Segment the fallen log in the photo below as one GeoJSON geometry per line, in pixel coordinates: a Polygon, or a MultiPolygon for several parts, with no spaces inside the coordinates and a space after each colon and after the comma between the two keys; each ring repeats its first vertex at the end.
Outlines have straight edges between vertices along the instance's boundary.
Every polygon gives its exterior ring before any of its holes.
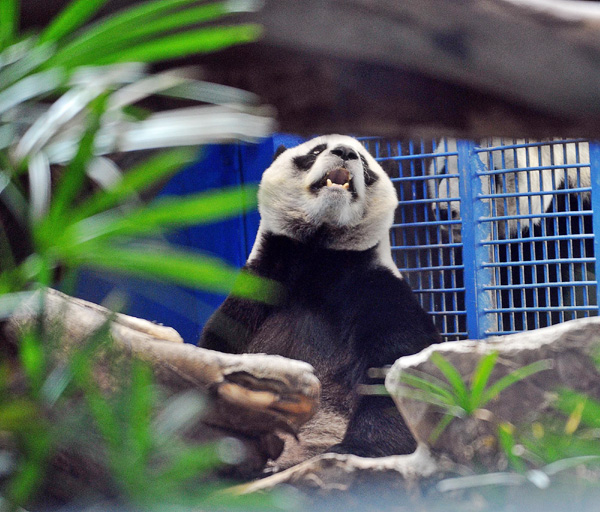
{"type": "MultiPolygon", "coordinates": [[[[110,393],[123,384],[113,370],[115,357],[146,361],[152,369],[156,381],[169,395],[194,390],[206,396],[209,406],[200,423],[192,429],[191,440],[211,440],[232,436],[242,440],[246,448],[246,459],[234,470],[239,476],[259,473],[268,460],[277,458],[283,449],[282,433],[291,434],[292,440],[302,425],[312,417],[319,404],[320,384],[309,364],[280,357],[258,354],[226,354],[208,350],[184,343],[175,330],[143,320],[112,312],[105,308],[49,289],[35,294],[23,302],[5,326],[4,333],[16,344],[21,334],[42,318],[45,332],[55,332],[58,325],[61,334],[52,349],[51,358],[56,362],[65,361],[73,354],[84,347],[87,340],[100,329],[106,328],[112,340],[111,357],[104,361],[102,352],[94,363],[94,377],[104,391],[110,393]]],[[[64,453],[59,456],[61,467],[69,467],[69,472],[81,479],[89,479],[91,471],[96,476],[100,470],[90,460],[78,460],[78,454],[64,453]]]]}

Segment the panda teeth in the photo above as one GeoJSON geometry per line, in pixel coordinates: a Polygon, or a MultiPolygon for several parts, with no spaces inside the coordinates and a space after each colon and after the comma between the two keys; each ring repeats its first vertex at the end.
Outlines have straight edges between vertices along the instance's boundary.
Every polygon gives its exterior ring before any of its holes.
{"type": "MultiPolygon", "coordinates": [[[[347,182],[342,185],[337,184],[335,185],[344,188],[342,189],[349,190],[350,186],[350,182],[347,182]]],[[[326,182],[326,186],[329,187],[335,186],[334,185],[331,179],[327,178],[326,182]]]]}

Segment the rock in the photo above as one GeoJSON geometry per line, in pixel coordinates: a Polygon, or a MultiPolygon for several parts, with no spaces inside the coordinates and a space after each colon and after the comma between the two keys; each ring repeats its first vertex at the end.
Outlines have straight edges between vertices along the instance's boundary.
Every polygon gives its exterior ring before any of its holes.
{"type": "Polygon", "coordinates": [[[327,492],[332,491],[345,491],[351,489],[360,484],[372,484],[376,481],[380,482],[384,479],[395,483],[395,488],[405,488],[442,471],[443,465],[434,460],[426,446],[420,445],[413,454],[375,458],[368,458],[351,455],[328,453],[312,458],[286,470],[248,484],[241,485],[234,490],[238,493],[245,494],[260,491],[270,490],[283,484],[288,484],[300,488],[327,492]]]}
{"type": "Polygon", "coordinates": [[[591,357],[600,350],[600,318],[586,318],[541,329],[504,336],[493,337],[483,341],[468,340],[434,345],[417,354],[401,358],[392,366],[386,378],[386,386],[418,442],[429,446],[434,454],[444,454],[459,464],[482,464],[489,469],[496,470],[505,466],[504,457],[496,442],[498,423],[505,422],[518,426],[538,420],[552,412],[552,403],[559,388],[570,388],[600,399],[600,374],[591,357]],[[456,367],[465,382],[469,381],[474,369],[483,356],[492,352],[498,352],[498,359],[488,382],[493,383],[516,369],[540,360],[549,360],[550,367],[510,386],[470,417],[453,419],[436,441],[431,443],[431,436],[443,415],[439,407],[402,396],[400,389],[403,385],[401,380],[404,373],[416,370],[446,380],[430,358],[437,352],[456,367]]]}

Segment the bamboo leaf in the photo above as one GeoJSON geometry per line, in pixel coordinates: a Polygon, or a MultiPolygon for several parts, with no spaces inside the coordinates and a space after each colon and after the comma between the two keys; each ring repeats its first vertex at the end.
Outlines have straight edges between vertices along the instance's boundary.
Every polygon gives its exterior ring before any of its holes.
{"type": "Polygon", "coordinates": [[[43,224],[47,228],[54,226],[50,231],[54,232],[58,229],[62,229],[66,223],[63,217],[83,185],[85,180],[87,164],[93,156],[95,136],[100,127],[100,121],[106,107],[107,95],[103,94],[91,103],[87,128],[81,140],[76,154],[73,160],[69,163],[56,188],[48,216],[43,224]]]}
{"type": "Polygon", "coordinates": [[[164,197],[151,204],[125,214],[113,211],[97,215],[78,222],[65,231],[62,238],[66,246],[73,246],[93,240],[101,240],[109,237],[153,234],[178,227],[207,223],[227,218],[256,207],[256,187],[234,187],[216,193],[212,192],[196,194],[183,197],[164,197]]]}
{"type": "Polygon", "coordinates": [[[15,38],[18,26],[19,14],[19,0],[0,0],[0,50],[10,45],[15,38]]]}
{"type": "Polygon", "coordinates": [[[0,114],[1,114],[18,105],[32,98],[38,97],[55,90],[58,86],[62,84],[65,78],[63,71],[59,69],[51,69],[26,77],[0,92],[0,114]]]}
{"type": "Polygon", "coordinates": [[[126,199],[144,190],[150,186],[173,174],[183,166],[196,158],[198,151],[194,148],[180,148],[162,152],[128,170],[123,176],[122,180],[109,190],[100,190],[72,212],[72,219],[82,219],[112,207],[126,199]]]}
{"type": "Polygon", "coordinates": [[[495,366],[498,356],[498,352],[492,352],[492,353],[485,355],[478,363],[472,375],[471,382],[471,408],[474,410],[478,408],[481,397],[484,390],[487,385],[489,378],[495,366]]]}
{"type": "Polygon", "coordinates": [[[432,355],[431,360],[444,375],[452,387],[456,395],[458,404],[468,412],[472,412],[469,408],[469,393],[461,375],[456,368],[439,353],[435,351],[432,355]]]}
{"type": "Polygon", "coordinates": [[[559,392],[559,398],[555,406],[560,411],[568,415],[572,414],[575,409],[583,403],[580,420],[583,425],[592,428],[600,428],[600,402],[582,393],[567,389],[561,389],[559,392]]]}
{"type": "Polygon", "coordinates": [[[59,50],[52,61],[52,65],[66,65],[71,66],[83,64],[101,56],[106,53],[114,53],[119,49],[151,37],[162,35],[167,31],[193,24],[216,19],[229,12],[226,3],[215,3],[169,13],[173,10],[192,3],[197,0],[157,0],[159,1],[145,3],[103,20],[93,25],[79,37],[59,50]]]}
{"type": "Polygon", "coordinates": [[[430,435],[429,440],[432,444],[436,442],[439,437],[454,418],[454,415],[450,414],[445,414],[436,426],[430,435]]]}
{"type": "Polygon", "coordinates": [[[43,347],[41,341],[35,333],[31,331],[26,331],[21,337],[19,345],[19,358],[24,371],[28,379],[32,390],[35,392],[40,391],[46,370],[46,361],[45,352],[43,347]]]}
{"type": "MultiPolygon", "coordinates": [[[[6,293],[0,293],[0,322],[12,316],[19,307],[26,301],[28,302],[28,306],[37,314],[42,305],[41,301],[33,302],[33,299],[36,297],[35,292],[29,291],[20,291],[22,292],[6,293]]],[[[10,273],[6,271],[0,274],[0,283],[5,279],[10,277],[6,274],[10,273]]],[[[2,287],[9,287],[9,284],[2,287]]]]}
{"type": "Polygon", "coordinates": [[[147,278],[151,277],[173,283],[223,294],[231,293],[237,296],[271,304],[278,303],[280,292],[279,285],[275,282],[248,273],[240,272],[217,259],[195,253],[178,251],[163,246],[144,249],[125,249],[96,245],[91,245],[86,252],[81,252],[69,262],[112,271],[123,272],[147,278]]]}
{"type": "MultiPolygon", "coordinates": [[[[0,91],[20,80],[50,59],[54,52],[54,48],[49,44],[45,44],[34,46],[31,39],[27,39],[19,43],[11,46],[0,55],[0,91]],[[18,57],[6,56],[6,59],[10,62],[3,62],[3,57],[8,53],[16,53],[18,57]],[[22,51],[24,54],[18,56],[22,51]],[[9,52],[14,49],[16,52],[9,52]]],[[[55,72],[58,70],[53,68],[55,72]]]]}
{"type": "Polygon", "coordinates": [[[455,404],[456,400],[450,389],[447,385],[439,385],[432,382],[429,379],[416,376],[407,371],[403,371],[400,378],[401,382],[430,393],[437,395],[441,401],[450,404],[455,404]]]}
{"type": "Polygon", "coordinates": [[[514,384],[536,373],[552,368],[552,360],[544,359],[533,363],[520,368],[504,376],[493,384],[482,394],[480,408],[496,397],[504,390],[514,384]]]}
{"type": "Polygon", "coordinates": [[[582,465],[589,464],[595,464],[600,463],[600,455],[585,455],[581,456],[571,457],[556,461],[545,466],[541,469],[548,475],[553,475],[559,472],[582,465]]]}
{"type": "Polygon", "coordinates": [[[227,27],[212,27],[184,32],[141,43],[137,45],[116,48],[114,52],[100,56],[96,59],[91,60],[89,64],[98,65],[111,64],[121,62],[145,62],[150,63],[168,59],[179,58],[195,54],[211,52],[237,44],[252,42],[258,39],[262,33],[261,26],[253,24],[247,24],[227,27]]]}
{"type": "Polygon", "coordinates": [[[67,6],[47,27],[40,35],[40,43],[51,41],[56,41],[68,35],[81,26],[91,18],[108,0],[73,0],[67,6]]]}
{"type": "Polygon", "coordinates": [[[126,424],[128,429],[129,447],[132,451],[136,462],[136,466],[143,470],[144,468],[153,443],[151,430],[151,415],[153,404],[152,377],[152,373],[149,367],[143,362],[134,360],[131,367],[131,383],[126,397],[127,401],[128,417],[126,424]]]}
{"type": "Polygon", "coordinates": [[[47,213],[51,195],[51,172],[49,163],[46,155],[42,152],[38,152],[30,159],[28,169],[29,167],[30,210],[32,219],[38,221],[47,213]]]}
{"type": "Polygon", "coordinates": [[[213,469],[222,464],[215,445],[211,444],[203,444],[205,445],[193,446],[188,448],[177,453],[172,461],[158,474],[159,480],[184,481],[197,476],[208,470],[213,469]]]}

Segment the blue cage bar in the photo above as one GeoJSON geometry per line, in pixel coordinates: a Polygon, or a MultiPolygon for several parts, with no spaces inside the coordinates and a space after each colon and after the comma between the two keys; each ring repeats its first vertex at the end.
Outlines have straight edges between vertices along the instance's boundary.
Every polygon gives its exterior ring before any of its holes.
{"type": "Polygon", "coordinates": [[[368,138],[362,141],[390,174],[398,189],[399,203],[396,220],[391,233],[392,249],[397,265],[418,295],[423,305],[433,315],[445,339],[478,338],[536,328],[597,314],[598,292],[595,265],[600,249],[594,235],[600,228],[600,151],[598,145],[579,140],[526,141],[495,138],[477,143],[453,140],[397,142],[368,138]]]}

